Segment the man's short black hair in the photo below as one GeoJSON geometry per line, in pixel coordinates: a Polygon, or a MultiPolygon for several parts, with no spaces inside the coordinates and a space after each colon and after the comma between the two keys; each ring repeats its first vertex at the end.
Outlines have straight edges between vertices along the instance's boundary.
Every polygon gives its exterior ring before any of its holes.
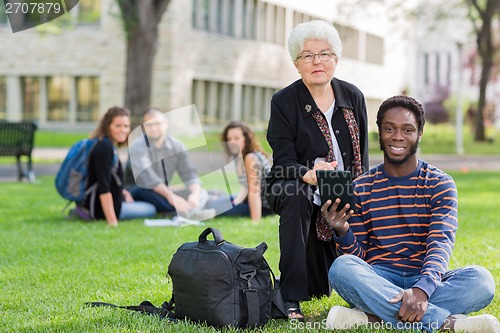
{"type": "Polygon", "coordinates": [[[401,107],[408,110],[413,113],[417,121],[418,125],[418,131],[421,133],[425,124],[424,111],[422,105],[413,98],[408,96],[402,95],[399,95],[388,98],[380,105],[377,115],[377,119],[376,122],[379,129],[386,111],[392,108],[401,107]]]}

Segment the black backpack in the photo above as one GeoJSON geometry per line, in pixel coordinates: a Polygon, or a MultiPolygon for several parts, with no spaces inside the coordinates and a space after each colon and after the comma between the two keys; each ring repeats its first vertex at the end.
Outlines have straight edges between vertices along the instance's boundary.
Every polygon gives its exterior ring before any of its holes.
{"type": "MultiPolygon", "coordinates": [[[[255,248],[245,248],[225,241],[218,229],[208,228],[201,233],[197,242],[191,242],[182,244],[173,256],[168,269],[168,275],[172,278],[173,288],[172,299],[168,302],[163,303],[161,309],[156,307],[147,300],[138,306],[126,306],[122,308],[158,315],[163,318],[176,319],[187,319],[217,327],[233,326],[242,328],[263,326],[271,318],[286,318],[286,311],[274,275],[271,270],[263,255],[267,248],[267,244],[263,242],[255,248]],[[209,234],[213,234],[214,240],[206,240],[209,234]]],[[[93,302],[91,306],[116,306],[108,303],[93,302]]]]}

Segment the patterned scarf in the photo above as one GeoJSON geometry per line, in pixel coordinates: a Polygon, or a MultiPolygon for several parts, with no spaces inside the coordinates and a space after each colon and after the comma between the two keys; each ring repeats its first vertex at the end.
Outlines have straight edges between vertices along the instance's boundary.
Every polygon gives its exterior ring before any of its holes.
{"type": "MultiPolygon", "coordinates": [[[[343,107],[342,111],[349,130],[353,151],[353,168],[354,178],[356,178],[362,174],[361,158],[359,136],[359,130],[352,110],[343,107]]],[[[326,158],[326,162],[336,161],[330,129],[326,120],[321,111],[317,110],[312,114],[328,145],[329,151],[326,158]]],[[[331,226],[330,227],[320,212],[317,217],[316,224],[317,236],[320,241],[331,241],[333,234],[333,229],[331,226]]]]}

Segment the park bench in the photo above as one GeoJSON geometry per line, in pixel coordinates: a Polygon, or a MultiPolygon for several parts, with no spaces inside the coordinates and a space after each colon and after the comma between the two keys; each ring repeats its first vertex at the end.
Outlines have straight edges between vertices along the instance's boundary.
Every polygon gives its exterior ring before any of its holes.
{"type": "Polygon", "coordinates": [[[12,122],[0,121],[0,156],[16,157],[18,172],[18,180],[21,181],[24,177],[31,182],[35,181],[35,176],[32,167],[32,158],[31,156],[34,144],[34,134],[37,127],[35,123],[31,122],[12,122]],[[27,167],[26,172],[23,168],[21,162],[21,156],[27,156],[27,167]]]}

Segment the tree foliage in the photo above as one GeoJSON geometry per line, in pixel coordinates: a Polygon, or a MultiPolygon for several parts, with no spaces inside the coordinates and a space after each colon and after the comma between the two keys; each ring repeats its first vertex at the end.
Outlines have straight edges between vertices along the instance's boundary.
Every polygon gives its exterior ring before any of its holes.
{"type": "Polygon", "coordinates": [[[407,28],[416,29],[415,33],[420,34],[425,41],[433,33],[438,33],[441,40],[448,38],[462,38],[461,42],[465,42],[464,37],[468,39],[474,38],[477,50],[476,65],[480,67],[480,75],[478,87],[479,94],[474,124],[474,137],[477,142],[486,140],[484,123],[485,117],[485,111],[487,107],[486,90],[489,83],[494,81],[493,76],[498,74],[500,66],[500,32],[498,28],[500,24],[500,0],[422,0],[416,1],[394,0],[343,0],[339,7],[339,16],[346,18],[353,18],[352,9],[361,7],[366,10],[372,4],[384,5],[387,18],[392,27],[391,33],[411,34],[410,30],[401,29],[405,22],[410,21],[416,22],[416,25],[406,25],[407,28]],[[443,25],[447,25],[448,30],[454,37],[441,34],[443,25]],[[473,29],[465,28],[468,22],[473,29]],[[426,24],[418,24],[419,21],[426,24]],[[460,34],[467,35],[461,37],[460,34]]]}

